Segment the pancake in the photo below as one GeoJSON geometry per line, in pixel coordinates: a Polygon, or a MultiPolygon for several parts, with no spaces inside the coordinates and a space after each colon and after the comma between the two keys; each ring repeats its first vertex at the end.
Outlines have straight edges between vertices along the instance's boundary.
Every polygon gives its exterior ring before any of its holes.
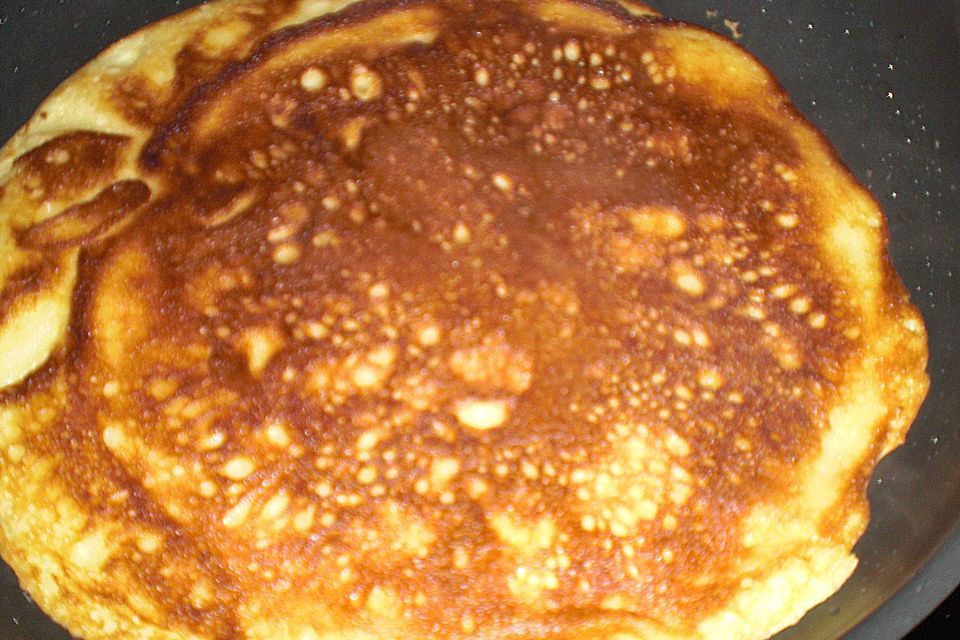
{"type": "Polygon", "coordinates": [[[857,564],[852,549],[869,521],[866,484],[878,460],[901,443],[927,390],[925,328],[888,258],[883,213],[760,63],[731,41],[638,4],[575,0],[399,0],[386,2],[219,0],[147,27],[106,50],[62,85],[0,153],[0,552],[41,607],[80,639],[96,640],[754,639],[767,638],[837,590],[857,564]]]}

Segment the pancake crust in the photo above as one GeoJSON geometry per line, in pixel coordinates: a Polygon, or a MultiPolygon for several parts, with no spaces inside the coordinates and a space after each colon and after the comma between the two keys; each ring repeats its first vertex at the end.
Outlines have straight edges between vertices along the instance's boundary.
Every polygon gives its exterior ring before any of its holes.
{"type": "Polygon", "coordinates": [[[733,43],[701,28],[664,19],[642,4],[576,0],[399,0],[390,2],[219,0],[153,25],[112,46],[60,87],[0,154],[0,552],[43,608],[80,638],[95,639],[225,640],[766,638],[838,589],[857,563],[851,549],[867,524],[866,482],[878,460],[902,442],[927,389],[925,329],[887,257],[883,214],[761,64],[733,43]]]}

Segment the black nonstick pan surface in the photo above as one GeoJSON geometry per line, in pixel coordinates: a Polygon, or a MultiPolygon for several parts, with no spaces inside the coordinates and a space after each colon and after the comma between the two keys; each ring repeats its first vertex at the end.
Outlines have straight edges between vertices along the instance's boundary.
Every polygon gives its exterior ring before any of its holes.
{"type": "MultiPolygon", "coordinates": [[[[929,332],[931,391],[905,445],[881,463],[869,488],[873,522],[856,549],[861,565],[841,591],[775,640],[846,638],[858,640],[890,640],[902,638],[960,584],[960,238],[960,0],[648,0],[665,13],[733,35],[775,72],[801,110],[828,136],[852,170],[881,201],[889,221],[893,262],[925,317],[929,332]]],[[[0,143],[8,139],[55,86],[111,42],[156,19],[198,4],[198,0],[0,0],[0,143]]],[[[39,611],[20,590],[10,570],[0,562],[0,640],[68,640],[69,636],[39,611]]],[[[960,638],[959,618],[954,629],[936,637],[960,638]]]]}

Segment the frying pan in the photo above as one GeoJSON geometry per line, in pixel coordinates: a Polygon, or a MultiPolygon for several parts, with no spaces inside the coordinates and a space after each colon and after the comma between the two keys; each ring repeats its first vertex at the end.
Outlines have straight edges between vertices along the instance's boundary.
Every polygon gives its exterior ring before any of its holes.
{"type": "MultiPolygon", "coordinates": [[[[773,70],[801,109],[827,135],[856,175],[880,199],[889,221],[893,262],[925,317],[929,332],[931,391],[905,445],[881,463],[870,485],[871,525],[855,550],[860,559],[859,568],[839,593],[809,613],[800,623],[776,636],[776,640],[844,637],[853,640],[891,640],[903,637],[960,584],[960,316],[960,0],[648,0],[669,15],[707,26],[727,35],[740,34],[740,42],[773,70]]],[[[55,86],[111,42],[152,21],[199,3],[189,0],[0,0],[0,142],[8,139],[55,86]]],[[[0,640],[67,640],[69,636],[36,608],[20,590],[11,571],[0,562],[0,640]]]]}

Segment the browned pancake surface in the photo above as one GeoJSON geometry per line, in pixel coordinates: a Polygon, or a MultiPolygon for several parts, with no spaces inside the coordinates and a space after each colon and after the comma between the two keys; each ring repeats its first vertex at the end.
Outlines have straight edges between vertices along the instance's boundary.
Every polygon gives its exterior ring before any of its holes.
{"type": "MultiPolygon", "coordinates": [[[[854,566],[848,550],[865,525],[864,483],[878,457],[901,439],[925,388],[922,325],[880,250],[882,218],[760,71],[740,82],[766,88],[752,97],[722,88],[682,52],[705,44],[750,66],[745,54],[693,28],[594,4],[477,2],[366,2],[258,39],[248,34],[218,57],[193,44],[181,49],[169,93],[152,104],[146,81],[134,74],[111,89],[114,108],[143,135],[77,131],[54,137],[14,161],[5,197],[49,206],[59,215],[8,219],[15,251],[0,299],[11,327],[24,301],[53,291],[69,302],[69,327],[59,346],[3,391],[20,435],[10,439],[0,477],[35,482],[21,467],[42,460],[63,485],[63,519],[82,518],[64,548],[48,541],[54,569],[18,569],[90,592],[116,622],[66,620],[89,637],[136,637],[134,629],[155,628],[157,638],[416,638],[763,637],[836,588],[854,566]],[[866,214],[847,238],[841,211],[858,197],[866,214]],[[857,254],[846,265],[830,247],[861,254],[877,278],[859,281],[857,254]],[[883,371],[899,388],[882,389],[858,367],[883,371]],[[811,178],[821,170],[841,186],[829,193],[811,178]],[[776,603],[777,588],[795,594],[796,602],[776,603]]],[[[292,16],[294,8],[251,4],[266,16],[231,9],[255,34],[292,16]]],[[[17,562],[23,544],[8,530],[0,545],[17,562]]]]}

